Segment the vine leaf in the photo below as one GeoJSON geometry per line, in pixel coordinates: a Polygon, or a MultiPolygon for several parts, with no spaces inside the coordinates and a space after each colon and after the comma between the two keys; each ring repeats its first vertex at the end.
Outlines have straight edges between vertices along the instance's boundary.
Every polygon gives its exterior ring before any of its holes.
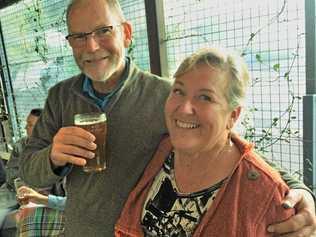
{"type": "Polygon", "coordinates": [[[274,65],[273,64],[273,69],[275,72],[279,72],[280,70],[280,64],[279,63],[274,65]]]}
{"type": "Polygon", "coordinates": [[[256,60],[260,63],[262,63],[263,62],[260,54],[256,54],[256,60]]]}

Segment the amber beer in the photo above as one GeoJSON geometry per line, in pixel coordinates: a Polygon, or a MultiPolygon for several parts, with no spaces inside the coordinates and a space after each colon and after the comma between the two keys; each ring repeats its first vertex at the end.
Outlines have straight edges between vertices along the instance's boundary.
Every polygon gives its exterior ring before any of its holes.
{"type": "Polygon", "coordinates": [[[85,114],[76,114],[74,120],[75,125],[84,129],[92,133],[96,138],[95,142],[97,146],[96,150],[94,150],[95,156],[93,159],[86,159],[87,162],[83,169],[86,172],[98,172],[106,169],[106,158],[105,154],[106,144],[106,136],[107,130],[106,117],[105,113],[89,113],[85,114]]]}

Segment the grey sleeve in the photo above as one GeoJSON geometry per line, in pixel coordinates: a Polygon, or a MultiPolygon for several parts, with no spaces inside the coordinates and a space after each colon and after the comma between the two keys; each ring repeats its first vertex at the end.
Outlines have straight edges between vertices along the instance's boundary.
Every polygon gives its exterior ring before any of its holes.
{"type": "Polygon", "coordinates": [[[279,172],[284,182],[286,182],[288,186],[292,189],[302,189],[306,190],[313,196],[314,200],[315,202],[316,200],[314,193],[302,182],[289,173],[289,171],[277,164],[273,162],[263,155],[258,153],[269,165],[279,172]]]}
{"type": "Polygon", "coordinates": [[[51,144],[54,136],[57,132],[60,127],[61,127],[60,116],[58,113],[59,109],[56,101],[57,99],[57,95],[53,96],[50,92],[44,108],[44,109],[39,119],[34,128],[33,133],[28,142],[22,154],[21,164],[20,166],[19,173],[22,179],[28,184],[35,187],[41,188],[50,186],[54,184],[62,179],[62,177],[55,174],[53,171],[50,159],[51,144]]]}

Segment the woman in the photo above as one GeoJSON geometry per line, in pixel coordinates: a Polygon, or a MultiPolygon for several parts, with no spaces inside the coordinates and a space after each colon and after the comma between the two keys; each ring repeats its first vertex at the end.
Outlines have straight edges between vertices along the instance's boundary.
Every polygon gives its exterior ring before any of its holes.
{"type": "Polygon", "coordinates": [[[117,223],[115,232],[116,236],[238,236],[242,237],[265,236],[273,236],[265,230],[269,224],[283,221],[294,214],[294,209],[282,209],[281,202],[288,190],[278,173],[271,168],[256,154],[252,150],[252,145],[242,139],[231,131],[241,112],[241,104],[245,94],[249,76],[246,65],[240,57],[217,49],[204,49],[186,58],[176,72],[174,85],[165,105],[165,117],[170,137],[163,139],[155,155],[145,171],[142,178],[129,196],[117,223]]]}
{"type": "Polygon", "coordinates": [[[65,218],[63,210],[64,210],[66,199],[66,197],[51,195],[44,195],[27,186],[22,186],[18,188],[18,193],[23,193],[23,202],[25,202],[24,208],[20,208],[16,216],[17,224],[17,236],[22,237],[44,237],[59,236],[63,236],[64,230],[64,226],[65,218]]]}
{"type": "Polygon", "coordinates": [[[22,186],[17,190],[22,193],[23,193],[23,198],[25,203],[33,203],[35,204],[47,206],[48,208],[55,209],[60,211],[64,211],[65,205],[67,198],[63,196],[58,196],[50,194],[46,195],[36,191],[33,189],[27,186],[22,186]]]}

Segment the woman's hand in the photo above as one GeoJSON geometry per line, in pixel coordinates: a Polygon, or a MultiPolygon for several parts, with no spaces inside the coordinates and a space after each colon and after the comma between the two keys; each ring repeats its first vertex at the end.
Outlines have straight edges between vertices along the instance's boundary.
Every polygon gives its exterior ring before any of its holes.
{"type": "Polygon", "coordinates": [[[296,211],[296,214],[287,220],[283,222],[276,224],[268,226],[268,231],[276,234],[283,237],[309,237],[316,236],[316,226],[315,205],[314,200],[312,196],[308,191],[301,189],[291,189],[289,193],[284,200],[283,203],[284,208],[290,208],[294,207],[296,211]]]}
{"type": "Polygon", "coordinates": [[[40,194],[40,193],[34,190],[33,189],[26,186],[22,186],[18,189],[18,193],[19,192],[23,193],[23,196],[25,200],[28,200],[28,202],[32,202],[38,204],[42,204],[47,206],[48,204],[48,196],[40,194]]]}

